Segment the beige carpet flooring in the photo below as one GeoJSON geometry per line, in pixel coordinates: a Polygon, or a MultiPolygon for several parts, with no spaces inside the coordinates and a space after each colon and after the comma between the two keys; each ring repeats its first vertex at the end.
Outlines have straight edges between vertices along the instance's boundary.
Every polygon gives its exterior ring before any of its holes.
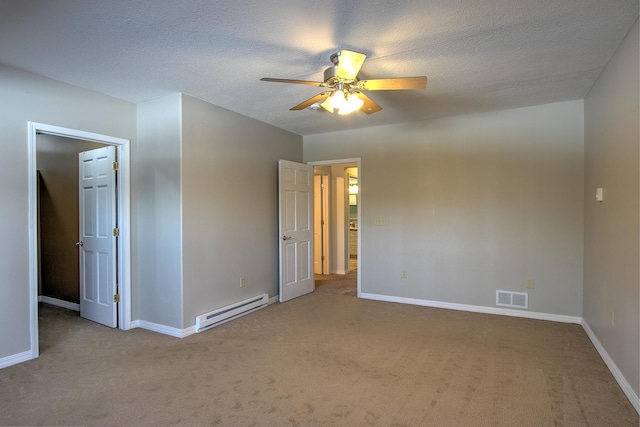
{"type": "Polygon", "coordinates": [[[351,272],[345,275],[334,274],[324,275],[315,275],[315,292],[353,296],[357,296],[357,270],[352,270],[351,272]]]}
{"type": "Polygon", "coordinates": [[[639,418],[579,325],[565,324],[395,304],[315,292],[286,303],[276,304],[202,333],[179,339],[139,329],[128,331],[113,330],[79,318],[75,312],[43,305],[40,314],[41,358],[0,370],[0,425],[193,426],[638,426],[639,418]]]}
{"type": "Polygon", "coordinates": [[[350,271],[347,275],[333,274],[323,275],[315,274],[315,292],[353,296],[357,296],[357,258],[350,258],[350,271]]]}

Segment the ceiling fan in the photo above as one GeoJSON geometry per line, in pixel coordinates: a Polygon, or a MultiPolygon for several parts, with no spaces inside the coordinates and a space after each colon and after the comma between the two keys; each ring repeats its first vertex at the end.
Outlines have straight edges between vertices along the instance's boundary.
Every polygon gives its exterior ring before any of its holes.
{"type": "Polygon", "coordinates": [[[426,89],[427,77],[423,76],[414,77],[359,80],[357,76],[366,58],[365,54],[344,49],[331,55],[330,60],[334,65],[324,70],[324,82],[270,78],[262,78],[261,81],[275,82],[310,85],[329,89],[291,108],[290,110],[302,110],[315,104],[329,112],[345,115],[361,109],[367,114],[373,114],[383,109],[363,93],[364,91],[426,89]]]}

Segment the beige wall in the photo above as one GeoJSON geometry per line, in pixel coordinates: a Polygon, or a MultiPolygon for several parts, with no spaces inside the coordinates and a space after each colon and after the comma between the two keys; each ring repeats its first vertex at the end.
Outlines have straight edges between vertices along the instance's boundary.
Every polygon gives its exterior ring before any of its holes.
{"type": "Polygon", "coordinates": [[[278,203],[277,165],[279,159],[302,161],[302,137],[188,96],[182,95],[182,212],[184,283],[183,328],[194,325],[196,316],[232,303],[264,293],[274,296],[278,294],[278,203]],[[245,287],[240,287],[240,277],[245,277],[245,287]]]}
{"type": "Polygon", "coordinates": [[[39,253],[40,268],[39,281],[41,286],[40,295],[78,304],[79,300],[79,272],[78,249],[75,244],[79,239],[79,214],[78,153],[101,147],[101,144],[40,133],[37,137],[37,169],[39,173],[39,253]]]}
{"type": "Polygon", "coordinates": [[[133,291],[133,319],[178,329],[182,329],[182,279],[181,182],[181,94],[173,94],[162,98],[137,104],[137,127],[138,143],[134,148],[132,155],[135,167],[132,173],[132,180],[138,195],[132,202],[132,207],[138,212],[139,222],[137,230],[137,266],[135,278],[136,285],[133,291]]]}
{"type": "Polygon", "coordinates": [[[142,220],[139,225],[138,270],[136,294],[137,320],[171,328],[176,335],[195,324],[195,317],[218,308],[264,293],[274,296],[278,293],[277,159],[302,160],[302,137],[185,95],[175,94],[138,105],[138,134],[136,183],[140,196],[135,202],[142,220]],[[245,277],[245,287],[239,287],[241,277],[245,277]]]}
{"type": "Polygon", "coordinates": [[[495,307],[495,291],[499,289],[529,292],[529,311],[578,317],[582,315],[583,197],[583,101],[568,102],[394,126],[385,126],[304,137],[304,160],[311,161],[361,157],[360,182],[362,292],[375,295],[489,307],[495,307]],[[535,289],[527,291],[526,284],[529,278],[535,279],[535,289]],[[386,226],[374,226],[374,218],[385,218],[386,226]],[[407,270],[407,279],[401,279],[401,270],[407,270]]]}
{"type": "Polygon", "coordinates": [[[636,404],[640,387],[639,364],[640,306],[639,297],[639,234],[639,103],[639,35],[637,22],[634,26],[585,99],[585,221],[584,320],[635,394],[636,404]],[[604,201],[595,201],[595,192],[598,187],[604,188],[604,201]],[[613,326],[610,318],[612,311],[614,315],[613,326]]]}
{"type": "Polygon", "coordinates": [[[0,360],[8,356],[12,360],[24,358],[31,354],[30,330],[31,326],[29,292],[29,238],[30,232],[28,222],[29,201],[28,196],[28,121],[32,121],[127,139],[135,141],[136,115],[135,105],[131,103],[4,66],[0,64],[0,101],[4,107],[0,116],[0,145],[4,153],[0,158],[0,193],[3,199],[2,210],[3,235],[0,244],[0,360]]]}

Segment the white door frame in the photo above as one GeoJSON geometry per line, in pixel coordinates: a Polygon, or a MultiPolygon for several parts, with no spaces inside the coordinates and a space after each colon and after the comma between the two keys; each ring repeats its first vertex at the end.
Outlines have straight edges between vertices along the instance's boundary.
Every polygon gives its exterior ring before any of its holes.
{"type": "Polygon", "coordinates": [[[126,330],[131,329],[131,243],[130,220],[130,141],[125,139],[56,126],[32,122],[28,122],[28,174],[29,268],[30,327],[31,355],[33,359],[39,356],[38,331],[38,259],[37,252],[38,248],[37,239],[37,166],[36,159],[37,149],[36,140],[38,134],[46,134],[68,138],[95,142],[116,147],[119,166],[118,183],[117,187],[118,219],[120,230],[117,246],[118,277],[119,291],[121,297],[118,309],[118,321],[119,329],[126,330]]]}
{"type": "Polygon", "coordinates": [[[321,225],[321,235],[320,233],[321,242],[322,274],[329,274],[330,261],[328,254],[328,250],[330,242],[329,237],[329,233],[328,231],[331,224],[329,216],[329,184],[328,175],[320,175],[321,185],[321,209],[320,211],[322,224],[321,225]]]}
{"type": "Polygon", "coordinates": [[[362,175],[361,158],[345,158],[347,159],[342,159],[319,161],[311,161],[306,163],[312,166],[327,166],[343,164],[356,164],[358,171],[359,187],[358,210],[357,219],[358,217],[357,249],[358,253],[357,258],[357,296],[361,297],[361,285],[362,263],[361,249],[362,225],[363,223],[361,219],[363,201],[362,192],[362,175]]]}
{"type": "Polygon", "coordinates": [[[328,179],[328,175],[323,173],[316,174],[314,169],[314,259],[314,271],[316,261],[320,261],[320,273],[313,273],[325,275],[329,273],[329,266],[328,247],[329,243],[328,229],[330,225],[328,211],[328,196],[329,190],[328,179]],[[320,181],[318,186],[315,186],[317,177],[320,181]],[[321,231],[316,235],[316,227],[321,231]],[[319,200],[318,206],[315,205],[317,200],[319,200]]]}

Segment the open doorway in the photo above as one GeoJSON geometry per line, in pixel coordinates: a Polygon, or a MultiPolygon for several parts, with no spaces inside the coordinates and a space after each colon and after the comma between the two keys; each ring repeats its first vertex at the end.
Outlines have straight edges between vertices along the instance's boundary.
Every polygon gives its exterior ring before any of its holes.
{"type": "Polygon", "coordinates": [[[78,156],[80,152],[101,148],[106,145],[94,142],[43,133],[39,133],[36,139],[37,192],[38,214],[38,289],[39,301],[80,312],[80,275],[78,257],[79,194],[78,189],[78,156]]]}
{"type": "MultiPolygon", "coordinates": [[[[54,163],[56,157],[67,156],[81,146],[91,149],[100,146],[113,146],[117,152],[119,175],[115,201],[118,206],[117,222],[119,231],[116,247],[118,267],[116,277],[120,302],[117,307],[118,329],[131,329],[130,243],[130,177],[129,140],[54,126],[30,122],[28,138],[29,159],[28,163],[29,181],[29,260],[30,274],[29,278],[31,355],[34,359],[39,355],[38,336],[38,304],[41,297],[41,285],[39,281],[39,270],[41,259],[39,255],[40,244],[39,237],[40,228],[38,211],[40,207],[39,186],[42,182],[42,174],[38,175],[38,143],[42,146],[54,144],[56,148],[45,155],[55,159],[39,157],[41,162],[54,163]]],[[[75,309],[72,292],[69,288],[58,287],[47,291],[53,296],[47,296],[49,301],[54,301],[64,307],[66,301],[68,308],[75,309]]],[[[77,153],[74,159],[67,160],[78,162],[77,153]]],[[[74,243],[73,253],[78,254],[74,243]]],[[[55,218],[53,218],[53,229],[55,232],[55,218]]],[[[55,261],[50,264],[56,265],[55,261]]]]}
{"type": "Polygon", "coordinates": [[[348,210],[349,232],[349,270],[357,269],[358,247],[358,237],[359,229],[358,225],[359,191],[358,167],[350,167],[345,170],[347,177],[346,177],[348,184],[348,210]]]}
{"type": "Polygon", "coordinates": [[[316,292],[355,296],[360,296],[361,258],[360,244],[361,238],[358,225],[361,213],[360,190],[361,183],[360,172],[360,159],[343,159],[334,161],[310,162],[314,169],[315,190],[314,201],[314,223],[315,253],[314,258],[316,292]]]}

